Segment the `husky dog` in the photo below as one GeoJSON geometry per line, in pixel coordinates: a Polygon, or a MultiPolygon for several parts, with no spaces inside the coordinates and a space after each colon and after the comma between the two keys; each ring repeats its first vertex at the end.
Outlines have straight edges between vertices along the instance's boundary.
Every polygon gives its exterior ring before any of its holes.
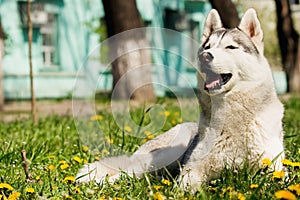
{"type": "Polygon", "coordinates": [[[119,178],[121,170],[131,175],[142,176],[144,172],[154,171],[165,167],[171,169],[178,166],[178,161],[181,168],[178,177],[179,184],[184,189],[188,188],[194,191],[203,183],[217,177],[224,167],[237,167],[246,162],[254,166],[258,166],[261,159],[266,158],[273,160],[272,167],[277,170],[282,170],[281,160],[284,156],[282,121],[283,113],[283,107],[276,94],[270,68],[268,63],[263,54],[263,33],[258,19],[254,9],[249,9],[242,18],[239,27],[232,29],[224,29],[219,15],[216,10],[211,10],[207,17],[201,42],[202,44],[198,52],[199,67],[198,80],[200,95],[199,100],[202,110],[199,123],[182,123],[143,145],[130,157],[124,156],[107,158],[84,166],[77,175],[77,181],[86,182],[93,180],[100,182],[108,175],[108,180],[112,182],[119,178]]]}

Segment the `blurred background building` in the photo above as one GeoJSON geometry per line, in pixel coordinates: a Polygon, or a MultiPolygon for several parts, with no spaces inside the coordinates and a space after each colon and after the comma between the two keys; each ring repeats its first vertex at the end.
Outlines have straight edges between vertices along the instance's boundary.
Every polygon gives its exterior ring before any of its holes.
{"type": "MultiPolygon", "coordinates": [[[[85,85],[90,84],[96,85],[96,90],[103,92],[109,92],[112,88],[112,77],[110,69],[105,62],[108,51],[103,47],[99,48],[99,44],[107,39],[103,8],[101,0],[32,0],[31,12],[33,27],[33,58],[35,94],[37,98],[58,98],[71,97],[75,81],[84,88],[76,96],[86,96],[85,85]],[[89,71],[93,66],[97,66],[97,71],[89,71]],[[96,76],[102,79],[92,79],[96,76]]],[[[174,31],[158,32],[151,36],[153,46],[163,47],[163,50],[152,50],[153,70],[153,81],[162,83],[164,87],[155,86],[155,91],[159,97],[168,94],[170,88],[174,91],[182,92],[188,94],[190,89],[197,87],[196,70],[189,61],[196,61],[196,54],[206,15],[211,8],[209,1],[203,0],[136,0],[139,11],[146,27],[160,27],[169,29],[174,31]],[[162,70],[159,66],[166,66],[174,70],[162,70]]],[[[5,34],[5,54],[2,62],[3,78],[3,89],[5,99],[29,99],[30,95],[27,32],[28,34],[27,15],[27,0],[0,0],[0,17],[5,34]]],[[[276,38],[276,34],[269,34],[271,42],[267,41],[270,48],[266,47],[266,54],[270,54],[275,60],[275,64],[271,63],[274,67],[278,62],[278,44],[273,42],[276,38]]],[[[244,5],[254,7],[261,4],[267,8],[273,9],[270,13],[275,13],[274,0],[265,0],[263,1],[245,1],[244,5]]],[[[284,93],[286,88],[284,73],[275,73],[279,93],[284,93]]],[[[269,12],[259,12],[266,16],[260,17],[268,20],[269,12]]],[[[275,30],[275,23],[268,21],[268,26],[275,30]]],[[[291,0],[292,4],[298,4],[298,0],[291,0]]],[[[236,1],[239,10],[240,3],[236,1]]]]}
{"type": "MultiPolygon", "coordinates": [[[[77,72],[84,64],[90,52],[97,47],[99,43],[105,39],[105,34],[104,11],[100,0],[37,0],[32,2],[31,11],[33,27],[33,58],[35,93],[37,98],[56,98],[70,96],[73,90],[75,78],[82,79],[82,84],[85,84],[85,73],[77,74],[77,72]]],[[[0,16],[2,20],[2,25],[7,37],[5,41],[6,46],[5,55],[2,62],[4,77],[3,83],[4,91],[4,95],[6,99],[25,99],[30,98],[29,73],[28,60],[28,43],[27,34],[28,30],[27,19],[27,1],[13,0],[0,0],[0,16]]],[[[205,1],[161,0],[137,0],[138,8],[146,26],[162,27],[178,31],[194,39],[199,41],[203,22],[207,13],[211,8],[209,3],[205,1]]],[[[195,70],[187,65],[185,66],[180,56],[173,56],[168,53],[168,49],[179,53],[183,50],[188,54],[195,56],[196,49],[191,49],[188,44],[184,44],[175,37],[173,41],[170,36],[165,51],[153,53],[153,58],[156,62],[173,67],[183,75],[190,79],[192,85],[196,87],[196,81],[195,70]]],[[[110,90],[112,86],[111,82],[112,78],[109,70],[104,65],[99,72],[99,75],[104,76],[97,86],[100,91],[110,90]]],[[[168,74],[165,78],[165,84],[174,87],[185,87],[185,85],[181,85],[176,76],[172,77],[168,74]]],[[[157,35],[157,42],[164,42],[163,35],[157,35]]],[[[153,76],[165,77],[157,74],[154,69],[153,76]]],[[[98,64],[101,64],[101,59],[99,54],[98,64]]],[[[162,95],[165,91],[156,91],[162,95]]]]}

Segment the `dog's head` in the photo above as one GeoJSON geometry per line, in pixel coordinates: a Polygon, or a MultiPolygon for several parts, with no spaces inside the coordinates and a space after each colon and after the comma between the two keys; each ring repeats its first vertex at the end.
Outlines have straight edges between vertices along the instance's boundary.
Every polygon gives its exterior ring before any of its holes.
{"type": "Polygon", "coordinates": [[[231,91],[239,84],[247,82],[252,84],[267,74],[261,71],[267,71],[261,68],[269,68],[268,64],[263,55],[263,33],[258,19],[254,9],[249,9],[242,18],[239,27],[232,29],[224,29],[219,15],[216,10],[211,10],[207,17],[201,42],[202,44],[198,52],[198,58],[200,69],[199,84],[200,90],[210,95],[216,95],[231,91]]]}

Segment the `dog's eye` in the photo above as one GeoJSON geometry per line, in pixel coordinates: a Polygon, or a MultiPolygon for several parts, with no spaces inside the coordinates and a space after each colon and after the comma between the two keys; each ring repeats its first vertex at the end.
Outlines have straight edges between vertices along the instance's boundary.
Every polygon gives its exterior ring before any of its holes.
{"type": "Polygon", "coordinates": [[[210,45],[206,45],[204,48],[205,50],[210,49],[210,45]]]}
{"type": "Polygon", "coordinates": [[[225,49],[231,49],[231,50],[239,48],[236,46],[230,45],[225,47],[227,48],[225,49]]]}

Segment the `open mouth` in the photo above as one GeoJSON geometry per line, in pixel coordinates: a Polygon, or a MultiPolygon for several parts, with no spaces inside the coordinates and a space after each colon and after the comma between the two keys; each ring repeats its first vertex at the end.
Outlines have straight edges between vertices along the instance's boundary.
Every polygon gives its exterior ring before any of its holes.
{"type": "Polygon", "coordinates": [[[211,71],[207,72],[206,73],[206,80],[204,85],[204,89],[208,91],[212,91],[220,89],[224,85],[231,79],[232,75],[231,73],[227,73],[217,74],[211,71]]]}

